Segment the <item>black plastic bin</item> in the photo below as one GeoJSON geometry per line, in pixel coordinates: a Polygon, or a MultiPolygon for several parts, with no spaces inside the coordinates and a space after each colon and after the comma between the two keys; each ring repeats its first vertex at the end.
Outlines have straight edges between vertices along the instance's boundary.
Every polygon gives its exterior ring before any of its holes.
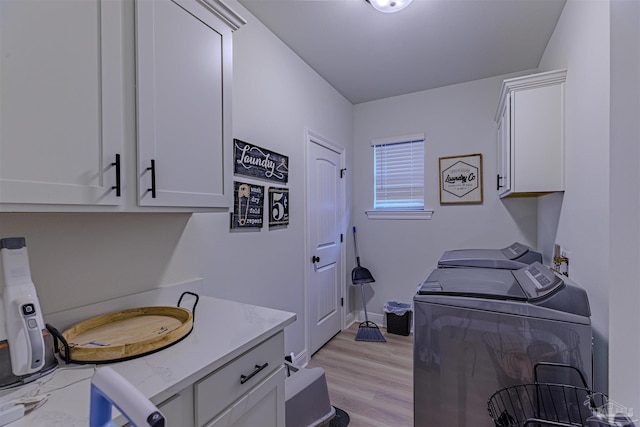
{"type": "Polygon", "coordinates": [[[384,310],[386,314],[386,327],[388,333],[406,336],[410,335],[412,319],[412,315],[411,304],[397,302],[395,301],[390,301],[384,305],[384,310]]]}

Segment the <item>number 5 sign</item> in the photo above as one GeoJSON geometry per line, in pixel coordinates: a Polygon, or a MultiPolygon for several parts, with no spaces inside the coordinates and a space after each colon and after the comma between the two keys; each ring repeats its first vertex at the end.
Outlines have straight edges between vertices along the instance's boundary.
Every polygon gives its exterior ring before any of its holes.
{"type": "Polygon", "coordinates": [[[269,187],[269,226],[281,226],[289,224],[289,188],[281,188],[269,187]]]}

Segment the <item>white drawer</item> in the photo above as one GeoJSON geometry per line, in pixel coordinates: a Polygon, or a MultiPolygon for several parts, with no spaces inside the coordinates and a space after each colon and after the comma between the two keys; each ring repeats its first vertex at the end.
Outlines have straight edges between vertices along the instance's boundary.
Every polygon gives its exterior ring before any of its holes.
{"type": "Polygon", "coordinates": [[[225,410],[205,427],[285,427],[285,422],[284,383],[285,375],[284,368],[282,367],[225,410]]]}
{"type": "Polygon", "coordinates": [[[282,366],[284,358],[284,334],[282,331],[240,356],[195,384],[195,415],[196,426],[202,426],[222,412],[227,407],[258,384],[269,375],[282,366]]]}

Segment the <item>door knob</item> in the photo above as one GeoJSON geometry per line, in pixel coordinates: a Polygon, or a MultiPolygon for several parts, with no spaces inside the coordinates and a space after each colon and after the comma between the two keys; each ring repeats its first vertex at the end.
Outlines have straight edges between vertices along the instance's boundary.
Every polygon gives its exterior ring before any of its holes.
{"type": "Polygon", "coordinates": [[[312,263],[315,263],[320,262],[320,257],[316,256],[312,256],[312,263]]]}

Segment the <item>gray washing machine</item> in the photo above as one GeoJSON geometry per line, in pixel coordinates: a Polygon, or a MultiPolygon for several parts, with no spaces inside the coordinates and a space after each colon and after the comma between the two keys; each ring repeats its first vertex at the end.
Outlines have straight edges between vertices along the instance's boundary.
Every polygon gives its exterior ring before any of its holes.
{"type": "Polygon", "coordinates": [[[529,247],[520,243],[516,242],[505,248],[501,249],[461,249],[445,251],[438,262],[438,267],[442,268],[477,267],[482,268],[513,269],[519,269],[535,262],[542,263],[542,255],[529,247]]]}
{"type": "MultiPolygon", "coordinates": [[[[592,333],[589,303],[585,291],[567,278],[557,275],[539,263],[534,263],[518,270],[475,268],[441,268],[431,271],[420,285],[414,299],[415,322],[414,327],[414,426],[419,427],[495,427],[487,409],[487,401],[497,390],[517,384],[534,383],[533,368],[537,362],[555,362],[574,366],[584,374],[590,387],[592,382],[592,333]]],[[[546,368],[541,372],[540,381],[563,384],[582,385],[575,371],[556,368],[546,368]]]]}

